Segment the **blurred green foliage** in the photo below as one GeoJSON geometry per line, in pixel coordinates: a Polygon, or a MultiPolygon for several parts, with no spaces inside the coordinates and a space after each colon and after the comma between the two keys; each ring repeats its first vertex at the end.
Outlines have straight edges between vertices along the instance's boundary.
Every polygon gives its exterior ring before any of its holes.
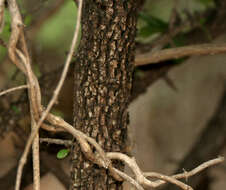
{"type": "MultiPolygon", "coordinates": [[[[10,36],[10,24],[11,18],[10,20],[10,15],[7,9],[4,12],[4,20],[5,22],[3,30],[1,34],[0,33],[0,38],[6,42],[7,42],[10,36]]],[[[0,62],[5,55],[7,51],[8,50],[4,47],[0,45],[0,62]]]]}
{"type": "Polygon", "coordinates": [[[199,2],[206,6],[213,6],[215,4],[214,1],[215,0],[198,0],[199,2]]]}
{"type": "MultiPolygon", "coordinates": [[[[75,27],[77,11],[77,8],[75,4],[72,0],[67,0],[60,10],[54,16],[47,20],[44,24],[40,29],[37,35],[36,42],[37,45],[43,49],[49,49],[49,48],[58,50],[57,51],[57,53],[65,54],[65,53],[69,48],[75,27]]],[[[10,15],[7,9],[5,9],[5,26],[2,33],[0,34],[0,38],[7,42],[10,36],[10,15]]],[[[33,18],[33,16],[26,11],[23,5],[23,1],[21,0],[19,1],[18,1],[24,24],[28,27],[31,23],[33,18]]],[[[7,51],[4,47],[0,46],[0,60],[4,57],[7,51]]]]}
{"type": "Polygon", "coordinates": [[[37,43],[43,47],[41,48],[53,48],[57,50],[57,53],[65,53],[64,51],[68,50],[72,39],[76,21],[77,16],[77,7],[76,7],[74,2],[70,0],[71,1],[66,1],[66,2],[57,14],[56,14],[51,18],[45,22],[45,23],[40,30],[37,36],[37,43]]]}
{"type": "Polygon", "coordinates": [[[141,27],[139,31],[139,35],[142,37],[147,37],[151,35],[156,33],[160,33],[165,32],[168,28],[168,23],[154,16],[147,14],[149,13],[142,12],[139,14],[139,18],[143,20],[146,24],[142,27],[141,27]]]}
{"type": "MultiPolygon", "coordinates": [[[[138,25],[138,36],[137,40],[143,42],[143,43],[148,42],[158,35],[167,32],[171,12],[174,7],[173,1],[163,0],[159,1],[147,1],[144,11],[139,14],[138,25]]],[[[202,11],[210,7],[215,5],[213,0],[188,0],[190,1],[183,0],[179,0],[177,6],[176,5],[177,12],[181,20],[187,19],[187,13],[185,12],[189,12],[191,15],[197,11],[202,11]]],[[[183,32],[187,32],[191,29],[189,28],[185,28],[180,35],[180,36],[175,37],[174,41],[176,46],[184,45],[183,44],[183,32]]],[[[206,23],[207,19],[208,18],[202,18],[201,20],[200,18],[200,23],[203,28],[205,35],[208,35],[208,31],[205,30],[205,28],[204,24],[206,23]]],[[[207,37],[210,38],[210,36],[207,37]]]]}

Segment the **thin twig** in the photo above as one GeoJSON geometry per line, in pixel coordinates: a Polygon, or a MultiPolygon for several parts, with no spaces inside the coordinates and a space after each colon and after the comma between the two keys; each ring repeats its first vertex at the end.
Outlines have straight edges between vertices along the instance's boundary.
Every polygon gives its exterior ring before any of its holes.
{"type": "MultiPolygon", "coordinates": [[[[92,149],[88,148],[88,152],[86,146],[90,147],[89,146],[86,142],[85,148],[83,146],[84,146],[83,141],[86,140],[95,147],[98,152],[103,152],[103,156],[107,156],[106,160],[107,159],[115,159],[120,160],[127,164],[129,167],[134,173],[136,177],[136,182],[135,182],[129,178],[128,179],[128,175],[122,172],[118,172],[116,168],[112,167],[112,171],[121,176],[123,179],[128,181],[135,185],[139,184],[143,186],[155,187],[155,188],[161,185],[167,181],[171,183],[175,184],[181,187],[185,190],[191,190],[193,189],[189,186],[177,180],[177,176],[185,178],[187,178],[191,176],[196,174],[196,172],[199,172],[206,168],[222,162],[224,161],[223,157],[218,158],[207,162],[201,165],[190,172],[186,172],[186,174],[180,175],[182,174],[171,176],[173,177],[163,175],[161,174],[150,172],[152,173],[143,173],[140,169],[136,163],[134,158],[131,158],[124,154],[120,153],[110,152],[106,154],[104,152],[100,146],[95,140],[89,137],[80,131],[75,129],[75,128],[67,123],[62,119],[55,116],[49,113],[48,118],[50,120],[54,123],[54,125],[60,126],[62,127],[71,134],[80,142],[80,146],[83,147],[84,153],[86,153],[91,154],[90,150],[92,149]],[[155,181],[151,181],[147,179],[146,180],[146,176],[150,176],[155,177],[163,180],[155,181]]],[[[109,168],[110,164],[105,164],[106,168],[109,168]]],[[[96,163],[102,163],[106,161],[104,161],[100,161],[96,163]]],[[[99,157],[97,158],[101,159],[103,158],[99,157]]]]}
{"type": "Polygon", "coordinates": [[[54,92],[53,96],[48,105],[45,111],[43,112],[41,117],[37,124],[37,128],[32,132],[27,142],[25,149],[29,149],[32,142],[36,133],[37,133],[43,121],[44,121],[50,110],[55,103],[58,97],[58,96],[63,84],[66,77],[69,66],[74,50],[76,43],[77,43],[79,31],[80,25],[81,16],[82,0],[81,0],[79,4],[78,16],[77,17],[77,22],[75,31],[71,46],[69,53],[66,60],[65,66],[63,71],[59,82],[54,92]]]}
{"type": "MultiPolygon", "coordinates": [[[[190,171],[186,171],[180,174],[172,175],[173,178],[178,179],[187,179],[192,176],[197,175],[195,174],[199,173],[205,169],[206,169],[213,166],[223,162],[224,161],[224,157],[218,157],[218,158],[207,161],[195,168],[190,171]]],[[[143,173],[145,177],[156,177],[158,174],[154,172],[147,172],[143,173]]],[[[158,186],[159,186],[166,183],[165,179],[164,181],[162,180],[157,180],[159,181],[155,181],[157,187],[158,186]]]]}
{"type": "MultiPolygon", "coordinates": [[[[11,26],[12,30],[9,42],[8,50],[10,58],[15,65],[26,75],[29,88],[28,91],[30,107],[31,122],[31,126],[32,132],[35,128],[36,124],[35,120],[38,116],[38,112],[37,103],[41,102],[39,85],[36,79],[32,70],[29,56],[24,36],[23,29],[23,24],[22,19],[16,0],[8,0],[9,11],[11,16],[11,26]]],[[[33,169],[34,189],[36,190],[40,190],[40,174],[39,151],[39,139],[38,132],[35,136],[34,141],[32,145],[33,151],[33,169]]],[[[21,181],[22,171],[20,171],[18,166],[17,178],[15,188],[19,190],[20,185],[21,181]]],[[[20,161],[22,163],[26,163],[26,158],[20,161]]]]}
{"type": "MultiPolygon", "coordinates": [[[[39,85],[36,78],[31,69],[30,61],[25,42],[23,34],[21,34],[22,43],[23,45],[23,49],[26,55],[26,58],[22,52],[16,49],[16,51],[19,56],[23,62],[22,62],[25,66],[27,79],[27,83],[28,83],[30,87],[28,91],[30,107],[31,124],[31,128],[33,132],[36,128],[36,125],[35,116],[37,119],[38,115],[38,110],[37,106],[39,105],[41,100],[37,97],[41,96],[39,92],[39,85]],[[38,91],[37,92],[37,93],[34,92],[38,91]]],[[[32,142],[32,146],[33,170],[34,190],[40,190],[40,170],[39,149],[39,134],[37,133],[34,138],[34,141],[32,142]]],[[[19,189],[20,185],[21,182],[17,180],[16,183],[15,189],[19,189]]],[[[19,163],[26,163],[26,158],[22,158],[19,163]]],[[[22,171],[23,170],[19,171],[20,167],[18,167],[18,170],[17,175],[22,175],[22,171]]]]}
{"type": "Polygon", "coordinates": [[[196,55],[211,55],[223,53],[226,53],[226,44],[224,43],[222,44],[210,44],[194,45],[182,47],[165,49],[154,52],[147,53],[138,55],[135,57],[135,66],[138,66],[150,64],[154,64],[158,63],[162,61],[166,61],[166,60],[182,58],[184,57],[196,55]]]}
{"type": "Polygon", "coordinates": [[[28,85],[20,85],[22,86],[15,87],[5,90],[1,92],[0,91],[0,96],[2,96],[15,91],[28,88],[28,85]]]}
{"type": "MultiPolygon", "coordinates": [[[[175,184],[187,190],[188,189],[192,189],[192,188],[181,182],[175,179],[179,178],[187,178],[191,176],[196,174],[196,173],[201,171],[206,168],[217,164],[223,162],[224,158],[222,157],[212,160],[209,161],[199,166],[193,170],[184,174],[175,175],[171,177],[160,174],[154,173],[143,173],[138,166],[133,158],[131,158],[124,154],[120,153],[116,153],[110,152],[111,153],[107,153],[107,157],[111,159],[117,159],[122,161],[128,165],[132,170],[135,174],[137,182],[144,186],[157,187],[161,185],[167,181],[175,184]],[[163,180],[153,182],[145,178],[147,176],[158,177],[156,178],[161,179],[163,180]]],[[[74,128],[61,119],[56,117],[57,116],[51,116],[54,121],[55,118],[55,125],[61,126],[62,127],[71,134],[78,140],[77,137],[80,136],[80,138],[91,139],[92,139],[74,128]]],[[[96,147],[98,147],[97,152],[101,149],[100,145],[98,144],[93,140],[92,140],[88,142],[96,147]]],[[[131,182],[132,181],[127,179],[129,178],[124,177],[117,172],[116,172],[115,168],[112,168],[112,170],[125,179],[131,182]]],[[[82,146],[82,142],[79,141],[81,146],[82,146]]]]}
{"type": "MultiPolygon", "coordinates": [[[[39,146],[39,133],[37,133],[32,144],[32,153],[33,157],[32,155],[33,163],[33,190],[40,190],[40,163],[39,146]]],[[[36,127],[36,123],[33,115],[31,111],[31,123],[32,129],[33,131],[36,127]]]]}
{"type": "MultiPolygon", "coordinates": [[[[108,159],[115,159],[120,160],[127,164],[129,168],[133,171],[136,177],[136,181],[140,184],[144,186],[154,187],[155,188],[163,184],[161,180],[161,184],[159,181],[151,181],[145,178],[148,173],[143,173],[140,169],[138,165],[136,163],[134,158],[131,158],[124,154],[120,153],[113,152],[105,153],[97,142],[83,133],[81,131],[77,130],[67,123],[62,119],[50,114],[51,115],[47,115],[52,118],[51,119],[49,118],[53,124],[62,127],[71,134],[80,142],[80,146],[81,146],[83,150],[88,159],[92,158],[91,159],[93,162],[98,164],[99,166],[104,167],[110,169],[111,166],[111,171],[122,177],[118,172],[116,172],[115,168],[110,164],[108,159]],[[84,140],[86,140],[96,148],[97,152],[102,156],[97,158],[102,160],[105,156],[105,160],[101,161],[96,161],[96,160],[92,154],[94,154],[88,146],[86,142],[84,148],[84,140]],[[105,165],[101,165],[101,164],[105,163],[105,165]],[[87,156],[88,155],[86,154],[90,155],[92,156],[87,156]]],[[[199,168],[205,169],[208,167],[215,165],[224,161],[223,157],[221,157],[207,162],[200,166],[190,172],[186,172],[186,177],[183,173],[183,177],[181,175],[181,178],[188,178],[189,177],[196,174],[194,171],[199,172],[202,170],[199,168]]],[[[189,186],[177,180],[177,177],[173,176],[166,176],[161,174],[153,173],[152,174],[153,177],[154,175],[159,179],[162,179],[169,182],[177,185],[183,189],[186,190],[191,190],[193,189],[189,186]]],[[[123,178],[124,180],[128,180],[128,178],[123,178]]],[[[151,174],[150,172],[149,175],[151,174]]]]}
{"type": "MultiPolygon", "coordinates": [[[[153,172],[152,171],[152,175],[151,177],[157,178],[158,179],[162,179],[160,180],[165,182],[164,183],[168,182],[172,184],[174,184],[179,187],[183,189],[191,190],[193,189],[189,186],[183,183],[172,176],[168,176],[161,174],[153,172]]],[[[157,187],[161,185],[155,181],[156,182],[152,182],[154,183],[154,187],[157,187]]],[[[150,177],[151,176],[146,176],[146,177],[150,177]]]]}
{"type": "Polygon", "coordinates": [[[144,188],[135,180],[131,177],[125,173],[115,168],[113,168],[114,172],[115,172],[119,175],[125,180],[136,187],[138,190],[144,190],[144,188]]]}
{"type": "Polygon", "coordinates": [[[9,11],[11,15],[11,33],[9,41],[8,48],[9,57],[14,64],[25,74],[26,72],[24,66],[18,59],[16,55],[16,48],[18,41],[20,37],[21,32],[23,24],[22,19],[20,14],[19,9],[15,0],[8,0],[9,11]]]}
{"type": "MultiPolygon", "coordinates": [[[[157,187],[157,184],[153,181],[149,180],[144,176],[142,171],[141,171],[134,158],[131,158],[124,154],[116,152],[111,152],[106,154],[111,159],[118,159],[122,161],[127,164],[130,169],[134,172],[136,180],[137,180],[139,184],[150,187],[155,188],[157,187]]],[[[171,183],[175,184],[185,190],[193,190],[192,187],[191,187],[187,185],[182,182],[181,182],[174,178],[160,174],[158,174],[158,178],[163,179],[171,183]]]]}
{"type": "Polygon", "coordinates": [[[22,155],[19,163],[17,177],[16,182],[16,186],[15,190],[19,190],[21,181],[20,183],[23,168],[25,163],[26,163],[26,159],[30,149],[32,143],[43,121],[44,121],[50,110],[56,101],[57,98],[60,90],[66,77],[66,76],[69,66],[75,47],[76,44],[78,40],[78,37],[80,25],[81,16],[82,6],[82,0],[80,0],[79,6],[78,9],[78,13],[76,26],[72,42],[70,50],[66,60],[65,66],[60,80],[54,92],[53,96],[48,105],[45,111],[43,112],[41,117],[37,124],[36,128],[31,132],[31,134],[28,139],[24,151],[22,155]]]}
{"type": "Polygon", "coordinates": [[[48,114],[47,120],[54,125],[55,125],[62,128],[66,131],[73,135],[79,143],[83,152],[87,158],[95,162],[100,162],[94,158],[92,151],[87,141],[94,146],[99,154],[102,161],[102,163],[98,163],[101,167],[108,168],[110,164],[110,160],[106,157],[106,155],[104,151],[98,143],[92,138],[88,136],[82,132],[76,129],[72,126],[66,122],[61,118],[57,117],[50,113],[51,114],[48,114]]]}
{"type": "Polygon", "coordinates": [[[190,171],[189,172],[187,171],[181,174],[173,175],[173,177],[177,178],[175,179],[180,179],[185,178],[185,179],[190,177],[196,174],[201,172],[202,171],[207,168],[218,164],[223,162],[225,160],[224,157],[221,156],[215,159],[213,159],[203,163],[197,167],[190,171]]]}
{"type": "Polygon", "coordinates": [[[63,145],[67,147],[71,146],[72,145],[72,141],[70,140],[55,139],[51,138],[41,138],[39,139],[40,143],[45,143],[52,144],[63,145]]]}
{"type": "Polygon", "coordinates": [[[136,163],[134,158],[131,158],[124,154],[116,152],[113,152],[105,153],[97,142],[93,139],[89,137],[85,134],[78,130],[77,130],[67,123],[62,119],[50,114],[51,119],[49,118],[56,125],[62,127],[71,134],[80,142],[80,145],[84,151],[85,148],[86,150],[85,152],[88,154],[92,154],[92,152],[87,152],[92,150],[91,149],[86,147],[86,146],[90,146],[85,143],[85,147],[83,147],[84,145],[84,140],[86,140],[95,147],[97,151],[102,157],[98,157],[98,159],[103,159],[103,156],[104,157],[108,157],[104,159],[106,160],[95,162],[100,164],[104,162],[106,164],[104,165],[99,165],[101,166],[109,169],[109,166],[112,166],[111,170],[122,177],[125,180],[131,181],[133,185],[137,185],[136,184],[126,177],[122,175],[118,172],[116,172],[115,168],[110,164],[108,159],[115,159],[120,160],[127,164],[129,168],[133,171],[136,177],[136,180],[139,184],[144,186],[155,187],[155,188],[161,185],[167,181],[174,184],[178,185],[180,187],[185,190],[191,190],[193,189],[189,186],[177,180],[177,179],[182,178],[186,178],[190,177],[207,168],[220,163],[224,161],[224,158],[222,157],[208,161],[194,169],[189,172],[188,172],[181,174],[171,176],[167,176],[160,174],[149,172],[151,173],[143,173],[140,169],[138,165],[136,163]],[[155,177],[163,180],[155,181],[151,181],[145,178],[149,176],[155,177]]]}
{"type": "Polygon", "coordinates": [[[130,169],[134,172],[137,182],[142,185],[151,187],[155,188],[167,182],[173,183],[174,184],[180,187],[185,190],[191,190],[193,189],[189,186],[177,180],[178,179],[191,177],[192,176],[207,168],[220,163],[224,161],[224,158],[222,157],[217,158],[206,162],[194,169],[189,172],[186,172],[182,174],[172,175],[174,176],[168,176],[153,172],[145,173],[142,172],[138,166],[134,158],[131,158],[124,154],[116,152],[109,152],[108,154],[107,152],[107,157],[111,159],[117,159],[122,161],[127,164],[130,169]],[[155,181],[151,181],[146,178],[147,177],[154,177],[162,180],[155,181]]]}
{"type": "MultiPolygon", "coordinates": [[[[83,144],[83,138],[85,139],[96,148],[97,152],[103,157],[97,157],[100,159],[107,156],[105,160],[97,162],[98,163],[103,163],[104,161],[106,169],[107,168],[112,167],[111,169],[114,173],[115,172],[126,180],[129,178],[125,178],[117,172],[116,172],[115,168],[110,165],[108,159],[115,159],[120,160],[127,164],[129,167],[134,173],[136,177],[137,182],[142,185],[147,186],[153,187],[157,187],[163,184],[161,179],[161,183],[155,181],[153,182],[145,178],[145,176],[149,174],[150,177],[150,173],[143,173],[140,169],[136,163],[134,158],[131,158],[124,154],[116,152],[110,152],[105,154],[105,153],[97,142],[83,133],[81,131],[77,130],[67,123],[62,119],[55,116],[51,114],[51,118],[55,125],[62,127],[71,134],[80,142],[80,145],[82,148],[83,144]]],[[[187,173],[182,175],[181,174],[172,176],[173,177],[167,176],[166,175],[164,179],[164,175],[158,174],[159,176],[155,173],[157,178],[163,179],[166,181],[170,182],[179,186],[185,190],[191,190],[193,189],[189,186],[175,179],[179,178],[187,178],[192,176],[208,167],[221,163],[224,159],[223,157],[219,157],[219,158],[212,160],[209,161],[201,165],[189,172],[185,172],[187,173]]],[[[91,150],[90,148],[87,149],[91,150]]],[[[101,165],[100,165],[100,166],[105,167],[101,165]]],[[[90,151],[89,154],[91,154],[90,151]]],[[[154,175],[154,173],[151,174],[154,175]]],[[[90,145],[85,145],[88,146],[90,145]]]]}

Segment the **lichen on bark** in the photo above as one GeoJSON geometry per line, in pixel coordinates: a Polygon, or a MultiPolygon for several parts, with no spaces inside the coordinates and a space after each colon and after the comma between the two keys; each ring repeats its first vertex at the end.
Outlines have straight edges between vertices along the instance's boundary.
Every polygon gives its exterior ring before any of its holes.
{"type": "MultiPolygon", "coordinates": [[[[80,44],[75,63],[74,122],[74,127],[84,132],[96,140],[102,147],[106,151],[111,151],[126,152],[128,116],[127,108],[129,103],[132,84],[132,80],[134,53],[134,42],[136,30],[136,0],[123,0],[119,1],[111,0],[85,0],[83,5],[82,16],[82,35],[80,44]]],[[[105,169],[99,167],[86,159],[75,140],[72,152],[72,184],[71,189],[121,189],[123,184],[114,180],[105,169]]],[[[119,162],[114,162],[116,167],[123,169],[123,165],[119,162]]]]}

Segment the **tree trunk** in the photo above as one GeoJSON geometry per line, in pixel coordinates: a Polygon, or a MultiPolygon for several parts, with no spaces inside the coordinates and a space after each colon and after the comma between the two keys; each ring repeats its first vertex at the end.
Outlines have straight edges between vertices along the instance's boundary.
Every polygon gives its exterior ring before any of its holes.
{"type": "MultiPolygon", "coordinates": [[[[106,151],[111,151],[126,152],[127,129],[128,119],[128,114],[127,109],[130,98],[132,83],[132,78],[134,54],[134,41],[136,30],[136,0],[122,0],[118,1],[110,0],[85,0],[83,5],[82,20],[82,36],[75,65],[75,83],[74,106],[74,127],[84,132],[96,140],[102,147],[106,151]]],[[[108,171],[99,167],[86,159],[80,149],[79,145],[75,141],[72,153],[72,165],[71,178],[72,182],[71,189],[122,189],[122,183],[116,181],[110,176],[108,171]]],[[[117,162],[113,164],[118,168],[123,169],[123,163],[117,162]]]]}

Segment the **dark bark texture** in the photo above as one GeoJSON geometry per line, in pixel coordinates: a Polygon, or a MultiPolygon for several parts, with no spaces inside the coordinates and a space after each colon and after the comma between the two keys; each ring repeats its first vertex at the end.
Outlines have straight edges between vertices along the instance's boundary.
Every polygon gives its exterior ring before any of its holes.
{"type": "MultiPolygon", "coordinates": [[[[102,147],[106,151],[115,151],[126,152],[128,115],[127,108],[129,103],[132,84],[132,78],[134,54],[134,41],[136,30],[136,0],[125,1],[107,0],[85,0],[83,5],[82,16],[82,36],[75,64],[74,125],[74,127],[84,132],[95,139],[102,147]]],[[[86,158],[81,151],[79,145],[75,142],[72,152],[72,184],[71,189],[122,189],[122,183],[116,181],[110,176],[108,171],[99,167],[88,160],[86,158]]],[[[118,162],[114,165],[120,169],[124,169],[122,163],[118,162]]]]}

